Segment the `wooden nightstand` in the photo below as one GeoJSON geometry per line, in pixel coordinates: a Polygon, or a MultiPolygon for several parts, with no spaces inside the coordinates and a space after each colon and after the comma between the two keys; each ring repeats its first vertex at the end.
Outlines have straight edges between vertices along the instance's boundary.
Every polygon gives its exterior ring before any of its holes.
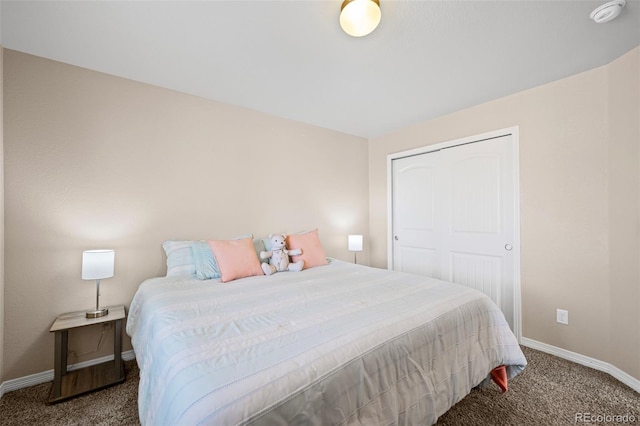
{"type": "Polygon", "coordinates": [[[109,306],[109,313],[103,317],[95,318],[86,318],[85,311],[81,311],[63,314],[58,317],[50,328],[50,332],[55,332],[55,347],[54,380],[48,404],[53,404],[86,393],[124,382],[125,378],[124,364],[121,357],[122,345],[122,321],[125,317],[125,305],[109,306]],[[112,322],[114,331],[114,360],[67,372],[68,333],[69,329],[108,322],[112,322]]]}

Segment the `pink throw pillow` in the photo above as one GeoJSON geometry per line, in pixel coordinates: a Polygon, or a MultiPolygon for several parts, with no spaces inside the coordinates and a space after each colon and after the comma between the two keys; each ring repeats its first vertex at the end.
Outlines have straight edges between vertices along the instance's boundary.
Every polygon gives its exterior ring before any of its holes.
{"type": "Polygon", "coordinates": [[[210,240],[208,243],[212,250],[219,268],[221,276],[220,281],[224,283],[237,279],[251,276],[264,275],[264,274],[254,248],[252,238],[245,238],[236,240],[210,240]]]}
{"type": "Polygon", "coordinates": [[[292,261],[296,262],[300,260],[304,260],[304,269],[305,269],[328,264],[326,257],[318,236],[318,231],[316,228],[315,230],[301,234],[287,235],[287,248],[291,250],[296,249],[302,249],[302,254],[298,256],[292,256],[292,261]]]}

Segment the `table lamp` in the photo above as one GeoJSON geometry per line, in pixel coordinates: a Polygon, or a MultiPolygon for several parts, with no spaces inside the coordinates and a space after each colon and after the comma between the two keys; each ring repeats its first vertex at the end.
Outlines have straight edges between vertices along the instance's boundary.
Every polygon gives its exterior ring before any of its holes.
{"type": "Polygon", "coordinates": [[[104,316],[108,314],[108,309],[99,307],[100,285],[100,280],[106,278],[114,277],[114,260],[115,254],[114,250],[91,250],[83,252],[82,263],[82,280],[96,280],[96,310],[86,311],[86,318],[96,318],[104,316]]]}
{"type": "Polygon", "coordinates": [[[354,263],[358,264],[357,263],[357,253],[355,252],[362,251],[363,249],[363,236],[361,235],[349,235],[348,238],[348,250],[354,252],[354,263]]]}

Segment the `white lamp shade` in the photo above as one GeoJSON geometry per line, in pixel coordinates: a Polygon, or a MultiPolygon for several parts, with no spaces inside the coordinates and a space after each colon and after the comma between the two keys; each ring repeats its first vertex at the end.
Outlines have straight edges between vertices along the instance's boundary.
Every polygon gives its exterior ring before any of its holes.
{"type": "Polygon", "coordinates": [[[348,250],[351,251],[362,251],[363,249],[363,236],[361,235],[349,235],[348,238],[348,250]]]}
{"type": "Polygon", "coordinates": [[[355,37],[359,37],[367,35],[373,31],[378,25],[381,19],[381,12],[379,4],[379,0],[345,0],[342,5],[340,16],[340,24],[344,31],[348,34],[355,37]]]}
{"type": "Polygon", "coordinates": [[[82,259],[82,280],[96,280],[106,278],[114,277],[114,262],[115,254],[114,250],[92,250],[88,251],[84,251],[82,259]]]}

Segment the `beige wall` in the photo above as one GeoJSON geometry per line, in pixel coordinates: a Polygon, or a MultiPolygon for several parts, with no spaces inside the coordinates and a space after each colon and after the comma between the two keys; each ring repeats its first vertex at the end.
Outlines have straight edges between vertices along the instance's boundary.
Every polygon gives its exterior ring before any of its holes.
{"type": "MultiPolygon", "coordinates": [[[[81,252],[86,249],[106,247],[116,249],[116,277],[101,282],[103,304],[128,304],[142,279],[165,274],[165,258],[160,243],[166,239],[228,238],[252,232],[258,236],[276,232],[294,232],[318,227],[327,255],[347,260],[351,258],[346,246],[348,233],[368,234],[368,177],[367,140],[218,103],[8,50],[4,53],[5,100],[6,245],[4,381],[53,368],[53,337],[47,330],[59,313],[90,308],[95,300],[95,283],[80,280],[81,252]]],[[[95,352],[100,329],[70,335],[73,362],[106,354],[111,343],[108,338],[99,352],[95,352]]],[[[123,349],[132,348],[127,336],[123,349]]]]}
{"type": "Polygon", "coordinates": [[[617,348],[611,351],[611,363],[640,379],[640,240],[638,236],[640,229],[640,47],[614,62],[608,67],[609,107],[609,215],[609,244],[610,274],[609,278],[611,311],[611,348],[617,348]],[[628,352],[636,357],[626,356],[628,352]]]}
{"type": "Polygon", "coordinates": [[[640,335],[638,325],[640,306],[638,268],[639,170],[638,139],[638,81],[640,77],[638,59],[639,47],[609,65],[404,129],[370,140],[369,159],[371,265],[382,267],[387,266],[386,158],[387,154],[518,125],[520,130],[521,267],[523,336],[611,363],[636,378],[640,378],[640,335]],[[555,324],[556,307],[569,310],[570,326],[555,324]]]}

